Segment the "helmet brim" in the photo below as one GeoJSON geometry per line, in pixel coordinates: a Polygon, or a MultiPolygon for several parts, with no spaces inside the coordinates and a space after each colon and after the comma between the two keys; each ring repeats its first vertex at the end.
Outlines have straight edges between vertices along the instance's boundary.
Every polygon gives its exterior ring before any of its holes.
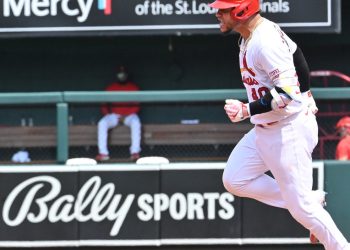
{"type": "Polygon", "coordinates": [[[239,6],[239,4],[232,3],[232,1],[222,0],[218,0],[214,1],[215,2],[209,4],[209,6],[215,9],[226,9],[239,6]]]}

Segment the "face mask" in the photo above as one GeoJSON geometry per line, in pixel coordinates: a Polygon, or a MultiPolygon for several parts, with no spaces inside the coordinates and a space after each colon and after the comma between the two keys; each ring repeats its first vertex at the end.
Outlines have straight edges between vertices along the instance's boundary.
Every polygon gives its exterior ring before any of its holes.
{"type": "Polygon", "coordinates": [[[128,76],[127,73],[123,72],[120,72],[116,74],[118,81],[123,82],[125,82],[126,81],[128,76]]]}

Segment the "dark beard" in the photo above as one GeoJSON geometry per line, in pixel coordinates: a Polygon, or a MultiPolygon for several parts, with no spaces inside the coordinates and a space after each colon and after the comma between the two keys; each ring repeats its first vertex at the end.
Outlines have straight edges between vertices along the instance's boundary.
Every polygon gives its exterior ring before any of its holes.
{"type": "Polygon", "coordinates": [[[223,37],[224,36],[227,36],[233,34],[233,30],[232,29],[224,32],[222,32],[223,37]]]}

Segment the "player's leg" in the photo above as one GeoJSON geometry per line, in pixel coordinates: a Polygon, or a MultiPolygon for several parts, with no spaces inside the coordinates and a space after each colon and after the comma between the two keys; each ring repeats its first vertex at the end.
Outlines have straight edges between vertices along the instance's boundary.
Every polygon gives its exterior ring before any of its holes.
{"type": "Polygon", "coordinates": [[[140,147],[141,141],[141,123],[139,118],[137,114],[132,114],[128,116],[127,116],[124,121],[124,124],[130,127],[131,131],[131,140],[130,153],[131,155],[136,154],[138,154],[141,150],[141,145],[140,147]]]}
{"type": "Polygon", "coordinates": [[[267,204],[278,207],[285,207],[285,204],[280,193],[279,187],[274,179],[265,174],[267,168],[257,152],[255,140],[256,140],[255,133],[255,129],[253,129],[243,137],[233,150],[229,158],[223,174],[223,182],[226,189],[231,193],[238,196],[251,198],[267,204]]]}
{"type": "Polygon", "coordinates": [[[282,196],[286,203],[288,209],[293,217],[306,228],[310,230],[320,241],[324,245],[326,250],[345,250],[348,243],[336,226],[330,215],[314,197],[311,190],[312,186],[312,161],[311,154],[313,149],[317,142],[317,126],[316,121],[313,116],[301,114],[296,119],[280,123],[273,128],[257,128],[257,142],[258,150],[264,162],[268,163],[273,174],[280,188],[282,196]]]}
{"type": "Polygon", "coordinates": [[[97,133],[98,137],[98,146],[99,154],[105,155],[109,156],[109,153],[107,145],[108,134],[108,130],[117,126],[119,121],[119,115],[115,114],[108,114],[103,117],[102,117],[98,123],[98,129],[97,133]]]}

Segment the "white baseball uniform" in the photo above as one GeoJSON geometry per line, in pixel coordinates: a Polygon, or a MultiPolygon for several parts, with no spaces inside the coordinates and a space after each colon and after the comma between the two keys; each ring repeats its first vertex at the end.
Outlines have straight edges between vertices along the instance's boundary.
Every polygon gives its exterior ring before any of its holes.
{"type": "MultiPolygon", "coordinates": [[[[246,134],[236,146],[229,157],[223,176],[224,185],[227,190],[238,196],[252,198],[275,207],[287,208],[294,218],[317,237],[327,250],[338,250],[349,249],[347,241],[338,229],[329,214],[315,198],[312,191],[312,152],[318,141],[318,128],[315,116],[308,109],[306,103],[293,101],[289,105],[279,110],[251,116],[251,122],[256,125],[250,132],[246,134]],[[264,173],[270,170],[275,178],[271,178],[264,173]]],[[[295,70],[293,60],[293,54],[297,45],[274,23],[265,18],[252,33],[251,37],[240,44],[240,54],[239,58],[242,78],[250,102],[257,100],[273,88],[297,84],[298,79],[295,70]]]]}

